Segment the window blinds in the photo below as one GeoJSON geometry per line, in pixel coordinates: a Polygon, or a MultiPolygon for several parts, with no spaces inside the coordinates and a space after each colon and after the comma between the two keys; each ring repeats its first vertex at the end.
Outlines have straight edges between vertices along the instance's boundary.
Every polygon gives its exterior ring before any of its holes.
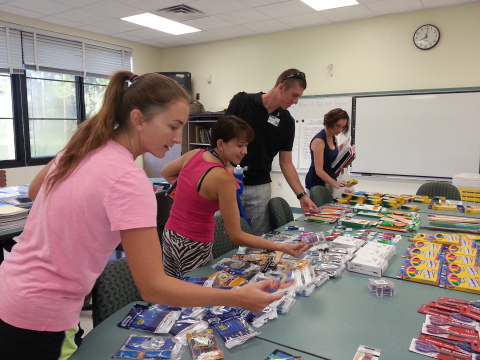
{"type": "Polygon", "coordinates": [[[0,72],[15,73],[19,73],[23,71],[22,53],[21,40],[21,33],[19,30],[11,29],[7,27],[0,27],[0,72]]]}
{"type": "Polygon", "coordinates": [[[56,33],[49,34],[45,32],[27,31],[20,29],[13,29],[8,27],[0,27],[0,71],[12,73],[21,72],[25,69],[53,72],[61,72],[80,76],[107,77],[119,70],[132,70],[132,49],[118,47],[114,45],[87,41],[89,40],[67,36],[63,37],[56,33]]]}

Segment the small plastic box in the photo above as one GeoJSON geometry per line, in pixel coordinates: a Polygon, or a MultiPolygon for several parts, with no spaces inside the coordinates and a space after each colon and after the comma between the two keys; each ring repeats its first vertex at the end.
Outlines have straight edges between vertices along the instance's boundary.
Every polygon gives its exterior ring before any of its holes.
{"type": "Polygon", "coordinates": [[[394,282],[382,278],[378,279],[371,278],[370,277],[368,286],[369,290],[370,293],[378,297],[390,296],[395,296],[396,294],[396,288],[394,282]]]}

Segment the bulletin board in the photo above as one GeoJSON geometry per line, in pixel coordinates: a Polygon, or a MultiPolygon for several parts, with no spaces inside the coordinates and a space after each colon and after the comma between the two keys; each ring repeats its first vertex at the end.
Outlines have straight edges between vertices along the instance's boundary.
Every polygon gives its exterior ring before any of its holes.
{"type": "MultiPolygon", "coordinates": [[[[351,119],[352,115],[352,96],[306,96],[299,99],[297,104],[293,105],[288,109],[295,121],[295,136],[292,153],[292,160],[294,165],[299,173],[306,173],[310,166],[311,161],[310,148],[310,142],[317,133],[323,129],[323,121],[324,115],[334,108],[341,108],[347,112],[351,119]]],[[[280,170],[278,154],[272,164],[272,171],[280,170]]],[[[340,144],[347,138],[341,133],[337,138],[337,143],[340,144]]]]}

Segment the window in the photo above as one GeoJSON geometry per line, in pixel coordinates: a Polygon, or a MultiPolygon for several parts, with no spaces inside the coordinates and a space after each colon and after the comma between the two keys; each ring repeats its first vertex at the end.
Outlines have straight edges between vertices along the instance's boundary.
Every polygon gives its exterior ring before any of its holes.
{"type": "Polygon", "coordinates": [[[108,79],[90,77],[86,77],[84,81],[84,88],[85,110],[85,118],[88,119],[99,111],[102,104],[105,91],[108,84],[108,79]]]}
{"type": "Polygon", "coordinates": [[[124,69],[131,70],[132,56],[130,49],[51,32],[28,28],[0,21],[0,168],[6,168],[46,164],[64,147],[74,133],[78,125],[98,112],[102,104],[109,76],[116,71],[124,69]]]}
{"type": "Polygon", "coordinates": [[[0,74],[0,161],[11,160],[15,160],[15,135],[13,117],[11,83],[9,75],[4,74],[0,74]]]}

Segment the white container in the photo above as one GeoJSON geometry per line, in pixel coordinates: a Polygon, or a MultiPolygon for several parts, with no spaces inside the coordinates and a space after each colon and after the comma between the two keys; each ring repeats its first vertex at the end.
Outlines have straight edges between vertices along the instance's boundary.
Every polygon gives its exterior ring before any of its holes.
{"type": "Polygon", "coordinates": [[[456,186],[457,187],[469,187],[480,188],[480,174],[468,173],[462,173],[455,175],[452,180],[452,184],[456,186]]]}

